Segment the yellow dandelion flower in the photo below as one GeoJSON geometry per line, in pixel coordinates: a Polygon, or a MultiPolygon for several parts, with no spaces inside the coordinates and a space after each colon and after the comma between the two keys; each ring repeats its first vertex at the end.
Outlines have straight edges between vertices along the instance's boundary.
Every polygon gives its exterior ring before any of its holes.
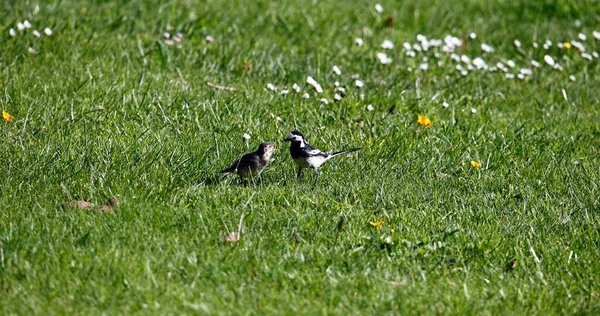
{"type": "Polygon", "coordinates": [[[563,45],[564,48],[568,50],[569,49],[571,49],[572,45],[568,42],[564,42],[563,45]]]}
{"type": "Polygon", "coordinates": [[[421,115],[418,115],[418,122],[421,126],[426,127],[428,128],[432,126],[432,121],[425,116],[421,115]]]}
{"type": "Polygon", "coordinates": [[[4,111],[2,111],[2,113],[3,119],[7,122],[8,122],[14,119],[14,116],[10,115],[8,112],[4,111]]]}
{"type": "Polygon", "coordinates": [[[475,161],[471,161],[471,166],[475,168],[480,168],[481,166],[481,164],[480,163],[475,161]]]}
{"type": "Polygon", "coordinates": [[[382,226],[384,222],[385,221],[377,221],[375,222],[369,222],[371,225],[378,228],[382,226]]]}

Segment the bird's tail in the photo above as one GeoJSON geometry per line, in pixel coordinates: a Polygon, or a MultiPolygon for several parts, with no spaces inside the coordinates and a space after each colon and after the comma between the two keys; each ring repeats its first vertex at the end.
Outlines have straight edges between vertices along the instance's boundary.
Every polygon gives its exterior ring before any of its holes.
{"type": "Polygon", "coordinates": [[[237,166],[236,165],[232,165],[232,166],[224,170],[220,171],[220,173],[224,176],[226,176],[232,173],[234,173],[237,166]]]}
{"type": "Polygon", "coordinates": [[[331,154],[332,155],[328,158],[330,159],[336,157],[336,156],[352,152],[354,152],[362,149],[360,148],[352,148],[354,149],[350,149],[336,152],[331,154]]]}

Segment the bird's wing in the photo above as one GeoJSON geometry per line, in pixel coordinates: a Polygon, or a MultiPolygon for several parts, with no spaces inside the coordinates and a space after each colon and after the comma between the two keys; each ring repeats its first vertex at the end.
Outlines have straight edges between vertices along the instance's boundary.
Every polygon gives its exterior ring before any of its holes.
{"type": "Polygon", "coordinates": [[[308,157],[315,156],[320,156],[327,157],[329,154],[322,151],[307,144],[304,151],[308,157]]]}

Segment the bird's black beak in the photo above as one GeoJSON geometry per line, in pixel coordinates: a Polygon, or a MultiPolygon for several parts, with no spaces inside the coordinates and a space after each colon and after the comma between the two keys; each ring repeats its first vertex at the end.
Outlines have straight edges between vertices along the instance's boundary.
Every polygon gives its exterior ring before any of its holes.
{"type": "Polygon", "coordinates": [[[287,137],[282,140],[285,142],[292,141],[290,140],[292,139],[287,137]]]}

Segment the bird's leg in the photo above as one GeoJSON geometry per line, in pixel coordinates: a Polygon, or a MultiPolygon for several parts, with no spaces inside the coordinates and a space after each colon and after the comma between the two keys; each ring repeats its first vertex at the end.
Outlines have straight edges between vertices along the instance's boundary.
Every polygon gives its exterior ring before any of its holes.
{"type": "Polygon", "coordinates": [[[316,185],[319,175],[318,169],[315,168],[315,170],[314,168],[316,176],[314,181],[313,186],[317,186],[316,185]]]}
{"type": "Polygon", "coordinates": [[[301,178],[302,170],[304,168],[300,167],[298,168],[297,179],[299,180],[301,178]]]}

